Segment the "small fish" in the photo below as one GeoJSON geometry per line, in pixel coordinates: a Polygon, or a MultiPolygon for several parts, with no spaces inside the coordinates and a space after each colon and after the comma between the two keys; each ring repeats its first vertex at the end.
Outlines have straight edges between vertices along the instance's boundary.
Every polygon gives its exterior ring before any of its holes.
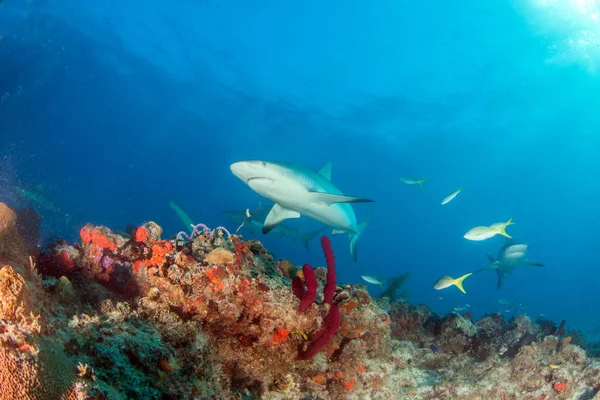
{"type": "Polygon", "coordinates": [[[438,353],[439,352],[439,348],[437,346],[433,345],[432,344],[431,349],[434,353],[438,353]]]}
{"type": "Polygon", "coordinates": [[[549,367],[552,369],[557,369],[561,367],[558,365],[553,364],[549,364],[549,367]]]}
{"type": "Polygon", "coordinates": [[[423,183],[429,178],[416,179],[418,178],[410,177],[401,177],[399,178],[402,183],[410,185],[414,184],[418,184],[421,189],[423,190],[423,183]]]}
{"type": "Polygon", "coordinates": [[[461,306],[457,306],[453,308],[453,312],[458,313],[463,311],[467,309],[466,308],[461,306]]]}
{"type": "Polygon", "coordinates": [[[463,287],[463,281],[473,273],[469,273],[467,274],[455,279],[449,276],[445,276],[441,278],[435,282],[434,287],[437,290],[441,290],[447,288],[451,286],[455,286],[465,294],[467,294],[463,287]]]}
{"type": "Polygon", "coordinates": [[[368,275],[364,275],[360,277],[368,283],[380,285],[383,290],[383,283],[385,283],[381,281],[377,278],[373,276],[368,275]]]}
{"type": "Polygon", "coordinates": [[[513,238],[507,234],[505,230],[508,225],[514,225],[511,217],[507,222],[503,223],[495,223],[488,227],[486,226],[478,226],[468,231],[464,236],[464,238],[469,240],[476,241],[480,241],[488,239],[498,234],[499,234],[508,238],[513,238]]]}
{"type": "Polygon", "coordinates": [[[464,305],[469,308],[471,307],[471,305],[467,303],[467,304],[464,305]]]}
{"type": "Polygon", "coordinates": [[[438,295],[438,299],[443,300],[444,298],[445,297],[439,296],[438,295]]]}
{"type": "Polygon", "coordinates": [[[448,203],[454,199],[462,190],[462,188],[460,188],[446,197],[445,197],[441,203],[441,205],[444,205],[448,203]]]}

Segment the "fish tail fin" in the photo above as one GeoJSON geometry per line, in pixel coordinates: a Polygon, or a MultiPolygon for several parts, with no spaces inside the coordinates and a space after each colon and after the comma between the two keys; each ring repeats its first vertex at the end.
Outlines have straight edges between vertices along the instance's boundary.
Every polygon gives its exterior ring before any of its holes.
{"type": "Polygon", "coordinates": [[[309,251],[309,244],[310,240],[311,240],[318,235],[323,231],[324,227],[323,227],[319,229],[311,232],[309,232],[301,236],[300,239],[307,251],[308,249],[309,251]]]}
{"type": "Polygon", "coordinates": [[[506,228],[511,225],[513,225],[516,223],[512,222],[512,216],[506,223],[502,225],[500,229],[498,230],[498,234],[499,234],[508,238],[510,239],[513,237],[506,233],[506,228]]]}
{"type": "Polygon", "coordinates": [[[371,219],[370,217],[361,223],[360,223],[357,228],[357,232],[354,234],[350,234],[350,250],[352,257],[354,261],[357,261],[357,243],[361,236],[363,232],[369,223],[371,219]]]}
{"type": "Polygon", "coordinates": [[[454,284],[458,287],[459,290],[465,294],[466,294],[466,292],[463,287],[463,281],[473,273],[468,273],[454,280],[454,284]]]}
{"type": "Polygon", "coordinates": [[[425,179],[422,179],[417,182],[421,190],[423,190],[424,189],[423,184],[428,178],[423,178],[425,179]]]}

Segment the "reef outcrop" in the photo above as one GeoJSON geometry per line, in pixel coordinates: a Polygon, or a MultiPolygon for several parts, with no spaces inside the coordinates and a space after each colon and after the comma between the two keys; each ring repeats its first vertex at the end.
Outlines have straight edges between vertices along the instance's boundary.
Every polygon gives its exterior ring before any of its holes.
{"type": "Polygon", "coordinates": [[[162,228],[150,221],[124,235],[89,223],[81,229],[78,244],[58,240],[36,257],[30,257],[16,227],[16,213],[0,204],[0,386],[12,389],[0,392],[0,399],[254,399],[549,399],[594,398],[600,389],[600,363],[587,355],[572,332],[557,333],[549,321],[533,322],[523,316],[507,321],[494,314],[473,322],[469,315],[436,316],[424,306],[413,306],[406,302],[373,299],[362,285],[335,284],[333,252],[325,250],[328,268],[316,268],[304,273],[286,260],[277,260],[257,241],[227,235],[225,231],[205,229],[183,240],[163,238],[162,228]]]}

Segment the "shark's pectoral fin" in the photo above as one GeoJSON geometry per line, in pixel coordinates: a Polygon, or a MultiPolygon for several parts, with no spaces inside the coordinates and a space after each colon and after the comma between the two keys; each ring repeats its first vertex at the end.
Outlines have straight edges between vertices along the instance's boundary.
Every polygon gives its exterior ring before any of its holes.
{"type": "Polygon", "coordinates": [[[324,177],[328,180],[331,181],[331,163],[332,162],[328,161],[318,170],[318,173],[324,177]]]}
{"type": "Polygon", "coordinates": [[[491,263],[494,263],[496,260],[491,254],[487,253],[486,254],[491,263]]]}
{"type": "Polygon", "coordinates": [[[337,229],[333,229],[332,232],[332,236],[333,236],[345,233],[347,232],[342,230],[337,229]]]}
{"type": "Polygon", "coordinates": [[[533,261],[532,260],[526,259],[523,264],[524,265],[533,266],[544,267],[545,265],[541,263],[533,261]]]}
{"type": "Polygon", "coordinates": [[[320,202],[329,205],[336,203],[360,203],[373,202],[372,200],[360,198],[328,193],[312,192],[310,195],[311,200],[316,202],[320,202]]]}
{"type": "Polygon", "coordinates": [[[296,211],[284,208],[278,204],[275,204],[270,211],[265,220],[262,229],[263,234],[267,234],[269,232],[273,229],[283,221],[287,219],[295,218],[299,218],[301,214],[296,211]]]}
{"type": "Polygon", "coordinates": [[[490,264],[480,269],[473,271],[475,272],[479,272],[489,270],[496,270],[500,267],[500,263],[497,261],[495,261],[490,264]]]}

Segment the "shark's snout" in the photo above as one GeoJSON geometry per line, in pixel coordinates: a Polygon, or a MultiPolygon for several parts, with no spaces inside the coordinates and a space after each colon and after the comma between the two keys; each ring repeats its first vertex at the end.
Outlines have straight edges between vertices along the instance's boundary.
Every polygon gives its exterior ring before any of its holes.
{"type": "Polygon", "coordinates": [[[247,183],[252,176],[252,168],[249,162],[236,162],[232,164],[231,163],[230,168],[233,174],[241,180],[247,183]]]}

